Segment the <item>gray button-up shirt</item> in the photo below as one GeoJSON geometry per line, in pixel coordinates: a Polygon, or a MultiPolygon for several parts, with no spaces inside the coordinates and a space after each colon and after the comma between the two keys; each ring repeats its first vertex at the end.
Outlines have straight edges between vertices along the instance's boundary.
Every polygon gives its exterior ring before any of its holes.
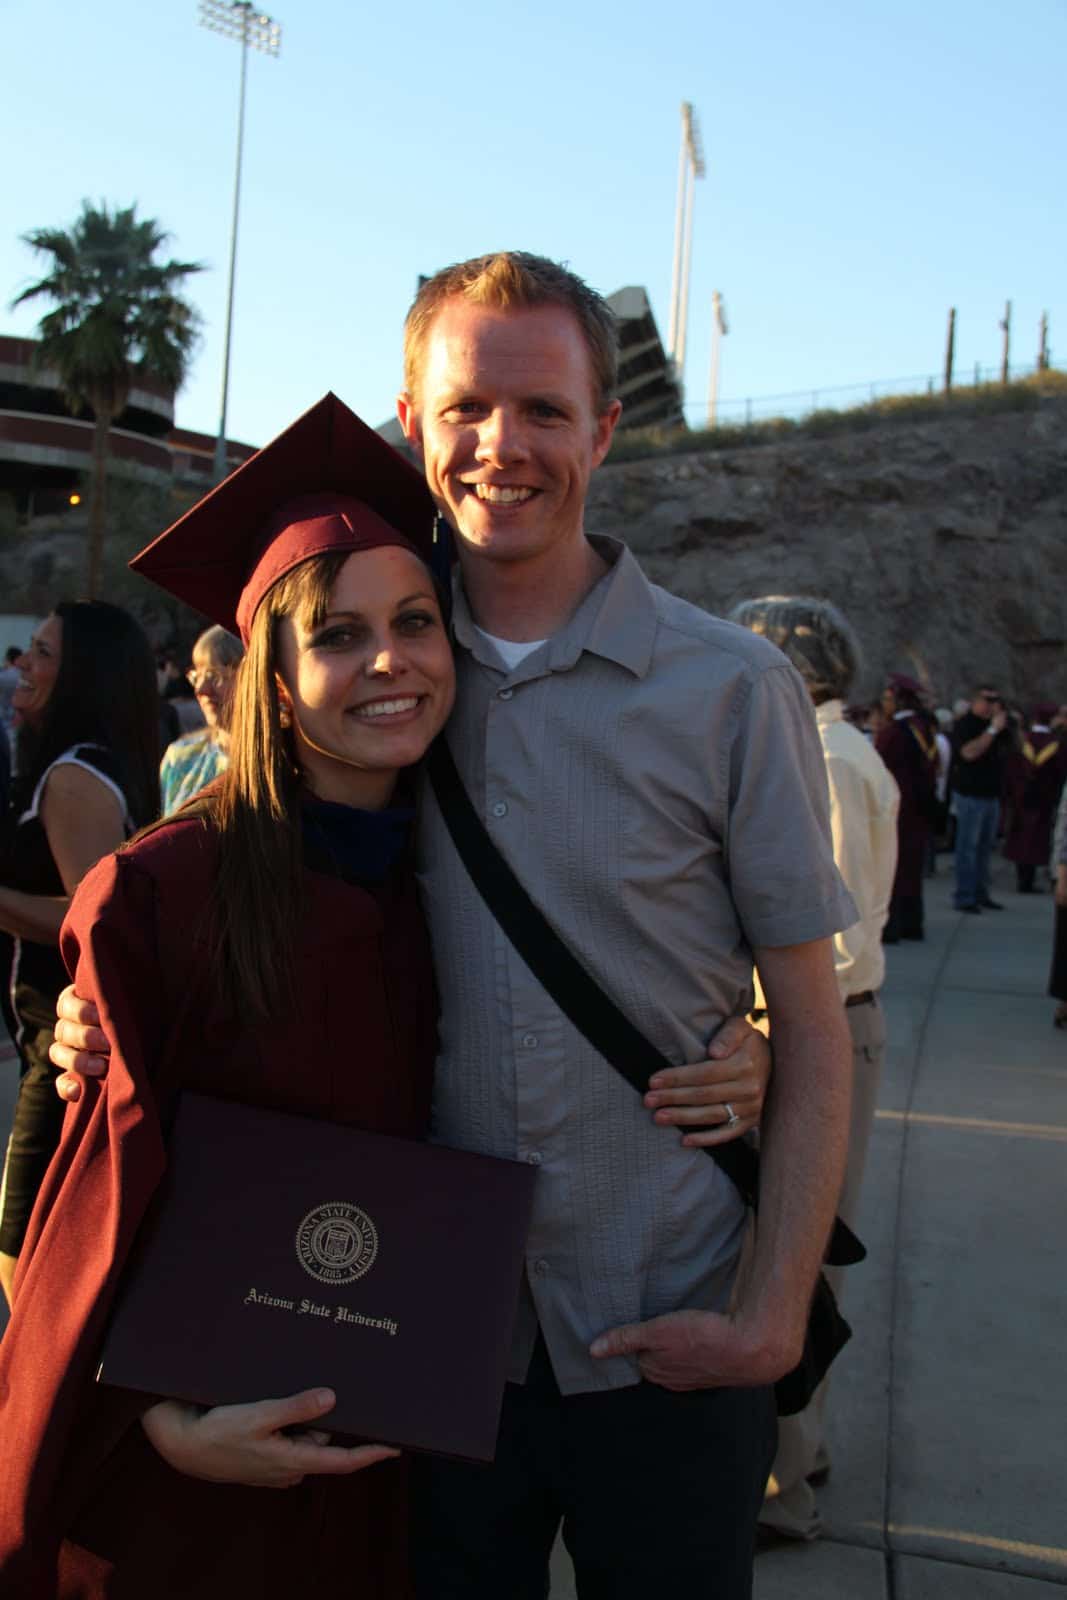
{"type": "MultiPolygon", "coordinates": [[[[647,1037],[676,1064],[699,1060],[723,1020],[751,1003],[752,945],[787,945],[826,937],[855,920],[854,907],[835,870],[829,842],[825,774],[812,707],[799,676],[775,647],[650,585],[631,555],[614,540],[594,543],[612,566],[564,628],[508,673],[457,595],[458,701],[447,735],[470,795],[495,842],[571,948],[647,1037]]],[[[441,1048],[435,1079],[434,1138],[447,1145],[531,1162],[540,1168],[511,1377],[524,1378],[539,1322],[563,1393],[618,1387],[638,1381],[637,1364],[627,1358],[594,1362],[587,1345],[602,1330],[684,1307],[722,1309],[728,1300],[742,1233],[743,1208],[732,1185],[703,1151],[682,1149],[677,1131],[657,1128],[635,1093],[566,1020],[511,946],[465,874],[430,793],[425,794],[420,831],[420,880],[430,922],[442,1003],[441,1048]]]]}

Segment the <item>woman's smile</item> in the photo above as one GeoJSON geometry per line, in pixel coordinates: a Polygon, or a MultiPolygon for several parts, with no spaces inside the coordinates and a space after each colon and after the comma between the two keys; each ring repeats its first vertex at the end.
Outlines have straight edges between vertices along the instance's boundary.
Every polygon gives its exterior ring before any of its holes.
{"type": "Polygon", "coordinates": [[[362,719],[387,723],[394,723],[417,711],[425,702],[425,698],[418,696],[408,696],[368,702],[352,708],[353,714],[362,719]]]}

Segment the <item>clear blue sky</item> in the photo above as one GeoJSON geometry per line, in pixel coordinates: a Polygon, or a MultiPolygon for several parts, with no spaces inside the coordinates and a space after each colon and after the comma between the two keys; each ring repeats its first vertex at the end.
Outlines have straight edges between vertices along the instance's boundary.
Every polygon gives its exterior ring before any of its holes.
{"type": "MultiPolygon", "coordinates": [[[[1052,360],[1067,366],[1067,209],[1064,205],[1067,7],[1063,0],[1024,0],[1014,9],[986,0],[745,0],[728,7],[702,0],[654,6],[556,0],[509,6],[502,0],[359,5],[339,0],[271,0],[284,31],[280,58],[251,55],[229,434],[261,444],[330,387],[374,423],[390,413],[400,374],[400,328],[418,273],[496,247],[524,248],[564,259],[602,291],[643,283],[665,334],[669,308],[680,100],[691,100],[700,119],[709,173],[696,192],[687,391],[694,418],[706,401],[712,289],[723,291],[730,320],[719,393],[726,399],[936,372],[942,360],[948,306],[958,307],[957,372],[998,362],[1003,300],[1014,300],[1013,359],[1033,362],[1040,312],[1050,312],[1052,360]]],[[[212,433],[217,426],[240,48],[198,25],[196,1],[0,0],[7,141],[0,260],[0,332],[32,334],[38,312],[6,304],[40,269],[18,235],[34,226],[72,223],[83,197],[137,205],[172,231],[172,253],[209,266],[190,286],[206,326],[178,411],[180,424],[212,433]]]]}

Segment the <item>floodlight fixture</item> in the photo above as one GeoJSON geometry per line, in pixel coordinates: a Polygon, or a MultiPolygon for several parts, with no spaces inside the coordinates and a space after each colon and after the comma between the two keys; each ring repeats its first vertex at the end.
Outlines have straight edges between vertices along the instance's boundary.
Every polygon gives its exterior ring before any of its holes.
{"type": "Polygon", "coordinates": [[[243,151],[248,48],[276,57],[280,52],[281,25],[273,18],[255,8],[249,0],[200,0],[200,25],[241,43],[241,62],[234,192],[225,332],[221,412],[215,451],[214,469],[215,481],[220,482],[227,474],[226,428],[237,243],[243,151]]]}
{"type": "Polygon", "coordinates": [[[272,18],[256,10],[249,0],[200,0],[200,23],[206,28],[242,42],[263,53],[278,56],[281,40],[281,25],[272,18]]]}
{"type": "Polygon", "coordinates": [[[682,107],[683,121],[683,135],[693,173],[696,178],[705,178],[706,168],[699,125],[696,115],[691,103],[685,102],[682,107]]]}

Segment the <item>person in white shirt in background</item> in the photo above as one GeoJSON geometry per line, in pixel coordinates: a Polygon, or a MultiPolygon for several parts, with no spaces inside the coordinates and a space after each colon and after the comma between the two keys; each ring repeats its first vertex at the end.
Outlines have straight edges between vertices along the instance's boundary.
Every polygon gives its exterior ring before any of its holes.
{"type": "Polygon", "coordinates": [[[938,803],[944,805],[947,801],[952,755],[950,732],[954,720],[951,711],[944,707],[938,707],[934,714],[939,728],[935,736],[938,753],[938,766],[936,792],[938,803]]]}
{"type": "MultiPolygon", "coordinates": [[[[860,912],[860,921],[833,937],[835,972],[853,1043],[852,1107],[847,1162],[837,1213],[852,1226],[855,1220],[886,1046],[886,1025],[878,994],[884,978],[885,958],[881,939],[896,869],[899,792],[895,781],[868,739],[844,718],[844,703],[861,661],[855,632],[834,605],[823,599],[773,596],[741,602],[729,618],[777,644],[803,677],[814,705],[828,779],[834,861],[860,912]]],[[[813,1488],[826,1479],[830,1466],[823,1433],[828,1379],[802,1413],[779,1419],[779,1446],[759,1525],[784,1538],[807,1540],[817,1538],[822,1528],[813,1488]]],[[[834,1293],[841,1294],[840,1269],[827,1268],[834,1293]]],[[[757,981],[757,1006],[762,1004],[757,981]]]]}
{"type": "Polygon", "coordinates": [[[954,719],[951,711],[945,707],[939,707],[933,713],[938,728],[934,735],[937,753],[937,771],[935,791],[937,806],[937,812],[928,847],[926,871],[926,877],[936,876],[936,864],[939,847],[943,849],[949,822],[949,787],[952,758],[952,749],[950,735],[954,719]]]}

